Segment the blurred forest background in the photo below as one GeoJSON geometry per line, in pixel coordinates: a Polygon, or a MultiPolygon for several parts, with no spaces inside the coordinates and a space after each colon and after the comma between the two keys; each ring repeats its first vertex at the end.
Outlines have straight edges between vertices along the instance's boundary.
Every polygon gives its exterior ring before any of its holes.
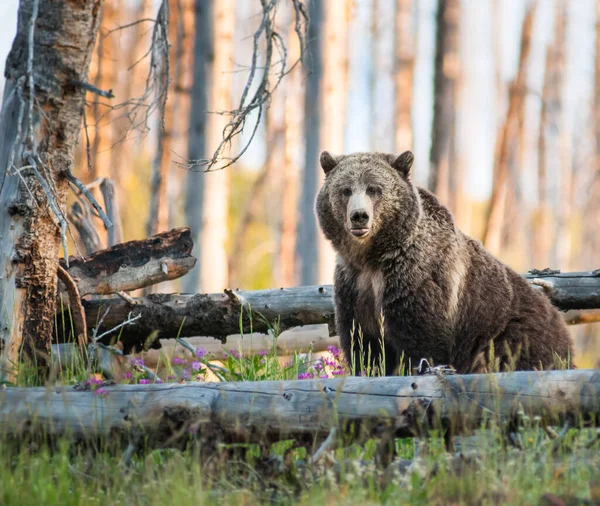
{"type": "MultiPolygon", "coordinates": [[[[565,271],[600,269],[600,0],[305,0],[310,20],[305,55],[296,32],[297,10],[291,0],[277,1],[276,31],[288,51],[285,68],[277,51],[268,70],[262,64],[270,49],[259,39],[257,73],[248,98],[260,88],[264,71],[271,73],[270,108],[252,112],[243,131],[223,153],[223,161],[204,174],[202,165],[190,171],[186,161],[212,157],[222,138],[229,111],[238,107],[252,66],[254,35],[264,18],[260,0],[170,0],[168,16],[169,65],[155,61],[151,49],[161,2],[148,0],[105,0],[100,35],[91,65],[90,82],[102,90],[112,90],[114,99],[89,96],[74,172],[119,219],[110,235],[82,201],[71,201],[70,217],[81,253],[181,226],[191,226],[198,264],[184,279],[154,287],[154,291],[216,292],[227,287],[249,289],[332,282],[334,259],[316,224],[313,205],[322,177],[317,155],[324,148],[336,154],[358,151],[415,152],[414,180],[433,191],[454,213],[458,226],[519,272],[548,267],[565,271]],[[235,164],[219,170],[246,148],[235,164]],[[153,70],[155,87],[146,85],[153,70]],[[159,87],[170,81],[168,95],[159,87]]],[[[3,0],[0,13],[5,29],[0,36],[0,61],[3,66],[15,32],[18,0],[3,0]]],[[[600,329],[599,324],[573,327],[580,348],[595,356],[600,329]]]]}

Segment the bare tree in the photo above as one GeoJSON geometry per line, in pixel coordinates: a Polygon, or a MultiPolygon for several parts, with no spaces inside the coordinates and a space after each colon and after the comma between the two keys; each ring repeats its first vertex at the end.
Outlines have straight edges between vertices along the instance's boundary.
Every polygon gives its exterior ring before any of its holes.
{"type": "MultiPolygon", "coordinates": [[[[298,272],[295,253],[297,240],[298,207],[299,203],[301,166],[304,159],[303,132],[304,119],[303,110],[298,107],[305,93],[304,79],[300,67],[294,69],[288,78],[286,85],[285,110],[285,160],[283,168],[281,185],[282,189],[280,205],[280,223],[276,241],[275,272],[275,283],[279,286],[295,286],[298,281],[298,272]]],[[[290,59],[294,61],[301,57],[302,48],[301,42],[296,35],[294,27],[290,27],[288,38],[290,59]]]]}
{"type": "Polygon", "coordinates": [[[150,199],[150,207],[146,227],[146,235],[151,236],[159,232],[166,231],[168,224],[168,216],[167,187],[172,161],[171,146],[175,127],[174,119],[179,113],[179,91],[183,86],[183,45],[184,31],[182,26],[184,13],[182,0],[177,0],[174,4],[175,8],[170,10],[169,31],[169,40],[174,40],[175,44],[170,48],[170,61],[173,65],[168,65],[164,61],[160,62],[161,81],[170,82],[169,69],[172,66],[175,77],[175,92],[170,94],[169,99],[165,104],[163,128],[157,128],[157,138],[156,149],[151,172],[150,199]]]}
{"type": "Polygon", "coordinates": [[[564,78],[564,73],[566,33],[566,2],[559,0],[555,6],[554,39],[549,44],[546,50],[545,72],[542,93],[542,101],[540,115],[540,127],[538,141],[538,198],[537,223],[533,230],[534,248],[534,264],[539,268],[550,266],[550,255],[553,242],[553,233],[551,225],[552,217],[552,211],[548,196],[549,178],[550,174],[557,174],[556,169],[550,173],[549,168],[560,166],[560,158],[558,148],[559,142],[558,137],[562,107],[562,90],[564,78]]]}
{"type": "Polygon", "coordinates": [[[319,113],[321,105],[323,61],[323,55],[321,51],[324,21],[323,8],[323,0],[311,0],[309,4],[309,17],[310,21],[307,38],[307,61],[305,65],[307,72],[306,82],[304,123],[305,145],[305,163],[302,176],[301,196],[298,231],[297,256],[300,266],[300,283],[304,285],[316,284],[318,276],[317,264],[318,252],[317,244],[318,234],[318,228],[314,212],[314,203],[318,185],[320,168],[318,166],[320,131],[321,127],[319,113]]]}
{"type": "Polygon", "coordinates": [[[45,364],[49,351],[56,306],[57,272],[61,238],[66,244],[66,199],[69,181],[75,181],[70,172],[82,117],[88,69],[101,15],[102,0],[82,0],[75,2],[60,0],[20,0],[17,35],[6,63],[7,80],[0,119],[0,251],[0,285],[1,317],[0,321],[1,379],[13,379],[21,348],[41,366],[45,364]]]}
{"type": "MultiPolygon", "coordinates": [[[[230,75],[233,69],[233,31],[235,23],[235,6],[233,0],[211,1],[196,3],[196,35],[192,97],[189,145],[189,160],[204,160],[207,147],[211,153],[221,145],[223,132],[228,123],[227,117],[220,112],[231,110],[231,98],[230,75]],[[210,111],[206,123],[202,116],[210,111]]],[[[186,289],[210,291],[221,290],[227,287],[228,273],[226,248],[229,195],[229,171],[215,170],[208,173],[190,173],[186,199],[186,214],[190,225],[196,232],[199,281],[186,281],[186,289]]]]}
{"type": "Polygon", "coordinates": [[[412,149],[413,143],[411,114],[412,106],[412,96],[414,65],[414,42],[412,28],[414,22],[412,10],[413,6],[413,0],[396,0],[395,27],[395,53],[396,57],[395,76],[395,129],[396,133],[395,144],[395,152],[402,152],[408,149],[412,149]]]}
{"type": "Polygon", "coordinates": [[[430,155],[430,170],[428,184],[428,189],[434,192],[445,205],[449,202],[449,188],[450,174],[455,164],[455,153],[457,82],[459,71],[459,56],[458,52],[459,36],[460,4],[459,0],[440,0],[436,20],[437,33],[436,38],[435,72],[434,81],[434,111],[432,127],[432,141],[430,155]]]}
{"type": "Polygon", "coordinates": [[[523,21],[520,44],[520,53],[517,74],[510,87],[507,112],[503,123],[500,128],[496,143],[492,191],[483,240],[486,247],[494,254],[498,254],[500,250],[506,203],[510,193],[510,166],[514,152],[518,152],[517,144],[519,139],[520,121],[524,112],[527,77],[527,67],[529,60],[533,22],[536,8],[534,3],[528,10],[523,21]]]}
{"type": "Polygon", "coordinates": [[[372,51],[373,70],[371,88],[372,117],[371,136],[371,148],[377,151],[393,152],[395,145],[395,110],[394,103],[398,96],[395,92],[395,49],[394,45],[395,19],[395,0],[374,0],[373,4],[372,31],[373,38],[372,51]]]}
{"type": "Polygon", "coordinates": [[[318,163],[319,151],[326,149],[341,155],[344,149],[343,138],[347,89],[347,32],[349,4],[346,0],[327,2],[316,0],[310,3],[309,17],[311,21],[308,35],[310,58],[310,71],[306,85],[305,123],[306,141],[306,159],[302,187],[303,194],[300,209],[300,224],[298,248],[298,254],[301,264],[301,283],[308,284],[331,281],[334,271],[335,255],[330,245],[318,230],[314,209],[315,196],[323,179],[323,172],[318,163]]]}
{"type": "MultiPolygon", "coordinates": [[[[115,88],[117,73],[118,52],[114,37],[103,35],[115,26],[118,11],[112,2],[105,2],[102,12],[99,39],[96,45],[96,53],[92,59],[92,72],[94,74],[93,83],[99,90],[111,90],[115,88]]],[[[98,100],[94,100],[92,107],[92,117],[93,123],[86,121],[93,136],[91,147],[91,162],[89,168],[93,179],[101,177],[111,177],[111,154],[110,149],[113,143],[111,122],[112,118],[111,110],[107,111],[98,100]]]]}

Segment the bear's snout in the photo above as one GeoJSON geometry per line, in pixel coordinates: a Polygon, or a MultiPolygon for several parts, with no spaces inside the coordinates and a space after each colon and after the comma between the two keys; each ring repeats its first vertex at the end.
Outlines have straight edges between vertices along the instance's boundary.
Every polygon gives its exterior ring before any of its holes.
{"type": "Polygon", "coordinates": [[[347,225],[350,232],[353,236],[361,238],[367,235],[371,226],[372,218],[372,212],[373,208],[370,200],[364,193],[360,192],[351,197],[348,203],[347,215],[348,219],[347,225]]]}
{"type": "Polygon", "coordinates": [[[353,211],[350,217],[351,223],[353,227],[360,228],[365,228],[368,224],[369,220],[369,216],[368,212],[364,209],[359,209],[353,211]]]}

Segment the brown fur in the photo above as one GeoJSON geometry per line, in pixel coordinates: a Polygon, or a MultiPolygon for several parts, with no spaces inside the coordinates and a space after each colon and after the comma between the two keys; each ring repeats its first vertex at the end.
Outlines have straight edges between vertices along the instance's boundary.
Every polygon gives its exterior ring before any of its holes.
{"type": "Polygon", "coordinates": [[[424,357],[437,364],[452,365],[461,373],[514,369],[526,370],[555,367],[557,358],[572,365],[572,342],[562,318],[546,297],[531,287],[529,283],[486,251],[481,244],[458,231],[449,211],[429,192],[413,185],[409,177],[413,159],[410,152],[397,156],[378,153],[359,153],[335,158],[325,151],[321,157],[321,164],[326,173],[326,180],[318,196],[316,208],[320,226],[338,253],[335,281],[336,324],[344,354],[351,361],[352,328],[357,355],[358,325],[361,329],[365,348],[370,347],[372,357],[381,355],[380,314],[384,317],[385,374],[396,372],[402,355],[414,368],[424,357]],[[363,221],[359,221],[357,209],[363,211],[363,221]],[[353,233],[362,234],[368,229],[365,237],[355,237],[353,233]],[[346,212],[350,208],[355,220],[346,212]]]}

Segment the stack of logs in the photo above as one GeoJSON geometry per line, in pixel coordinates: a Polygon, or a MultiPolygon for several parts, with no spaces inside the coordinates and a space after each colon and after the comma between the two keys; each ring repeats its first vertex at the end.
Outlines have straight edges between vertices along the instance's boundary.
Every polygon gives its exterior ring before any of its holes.
{"type": "MultiPolygon", "coordinates": [[[[332,441],[339,430],[357,437],[418,436],[433,425],[454,434],[472,431],[486,421],[513,426],[521,416],[539,417],[540,426],[550,429],[549,425],[600,425],[600,374],[596,371],[574,370],[566,371],[522,372],[484,375],[447,375],[443,372],[423,376],[376,378],[349,378],[233,383],[204,383],[103,386],[102,396],[88,386],[54,386],[50,388],[0,388],[0,432],[9,434],[38,433],[74,436],[77,440],[122,435],[118,440],[130,445],[129,455],[142,434],[149,446],[172,446],[195,435],[209,441],[265,443],[291,437],[320,447],[314,458],[332,441]]],[[[142,349],[148,336],[157,332],[159,337],[208,335],[222,340],[240,331],[240,312],[243,331],[251,330],[268,332],[268,322],[278,318],[280,329],[309,324],[332,322],[332,286],[321,286],[255,291],[226,291],[222,294],[167,294],[133,298],[125,292],[181,276],[194,266],[189,229],[177,229],[148,239],[122,244],[83,259],[72,258],[60,278],[66,280],[61,295],[71,299],[71,310],[80,301],[80,334],[97,337],[133,314],[138,318],[120,337],[127,349],[142,349]],[[106,299],[80,300],[88,295],[121,295],[106,299]]],[[[562,310],[588,310],[600,307],[600,272],[562,274],[550,271],[535,271],[526,276],[562,310]]]]}
{"type": "MultiPolygon", "coordinates": [[[[329,324],[330,335],[335,335],[333,319],[333,287],[329,285],[285,288],[251,291],[229,290],[214,294],[152,294],[142,297],[132,297],[126,293],[180,277],[194,267],[196,260],[191,254],[193,244],[189,228],[180,228],[156,235],[143,241],[131,241],[97,252],[86,258],[70,257],[68,268],[64,262],[60,269],[62,309],[70,305],[77,334],[86,338],[94,332],[99,335],[121,324],[131,314],[139,316],[134,325],[128,326],[119,339],[127,353],[135,349],[160,348],[160,339],[179,337],[205,336],[225,342],[228,336],[251,332],[268,333],[270,326],[277,322],[279,331],[307,325],[329,324]],[[147,341],[151,335],[153,342],[147,341]]],[[[598,320],[600,304],[600,271],[572,273],[562,273],[547,269],[543,271],[534,270],[524,276],[549,296],[554,305],[565,312],[565,319],[569,324],[585,323],[598,320]]],[[[103,339],[107,345],[113,335],[109,334],[103,339]]]]}

